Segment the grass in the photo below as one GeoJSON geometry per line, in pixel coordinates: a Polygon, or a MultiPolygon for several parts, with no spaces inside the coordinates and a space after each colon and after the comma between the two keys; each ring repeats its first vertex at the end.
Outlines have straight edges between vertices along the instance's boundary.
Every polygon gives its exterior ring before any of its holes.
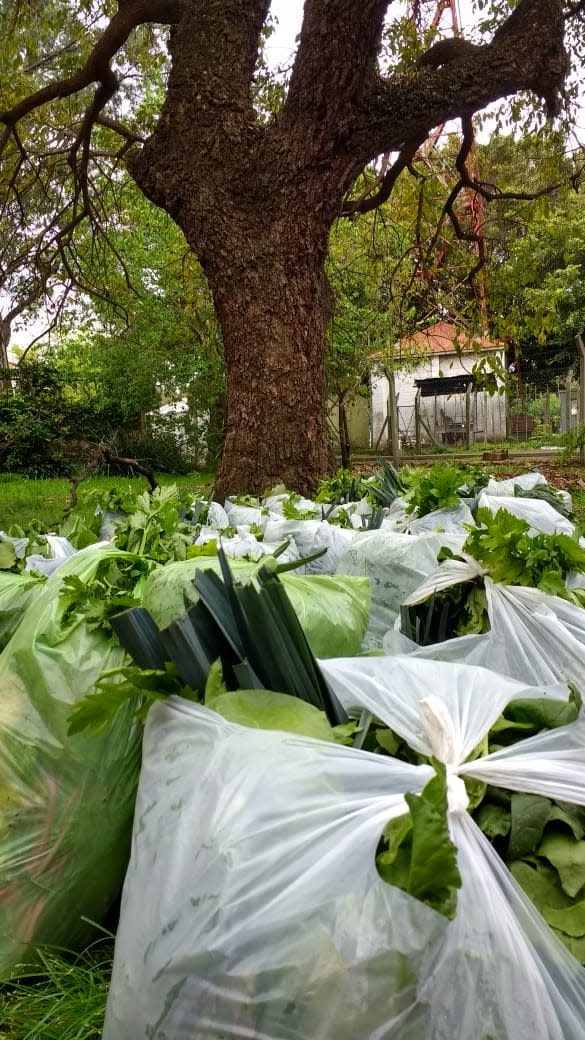
{"type": "Polygon", "coordinates": [[[99,1040],[102,1030],[113,955],[112,939],[108,936],[99,939],[82,953],[77,955],[50,949],[38,950],[38,964],[14,970],[12,982],[7,983],[0,993],[0,1035],[15,1040],[99,1040]]]}
{"type": "MultiPolygon", "coordinates": [[[[11,524],[25,525],[35,518],[49,525],[57,524],[62,518],[70,499],[71,483],[65,478],[57,478],[40,480],[19,478],[10,474],[0,475],[0,530],[9,528],[11,524]]],[[[105,492],[113,488],[127,490],[130,485],[137,493],[149,487],[145,477],[103,477],[89,477],[79,486],[78,495],[80,504],[89,492],[105,492]]],[[[161,485],[174,484],[197,493],[208,492],[213,481],[213,474],[196,472],[183,476],[161,475],[156,478],[161,485]]],[[[86,505],[85,510],[93,513],[94,506],[86,505]]]]}

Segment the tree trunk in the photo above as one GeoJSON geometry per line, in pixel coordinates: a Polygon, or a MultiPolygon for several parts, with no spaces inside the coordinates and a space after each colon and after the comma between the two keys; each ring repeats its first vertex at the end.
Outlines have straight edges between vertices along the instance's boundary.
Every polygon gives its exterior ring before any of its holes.
{"type": "MultiPolygon", "coordinates": [[[[226,430],[224,449],[214,489],[218,498],[240,492],[261,494],[278,483],[305,494],[310,493],[330,466],[325,414],[325,392],[323,360],[328,291],[318,251],[299,248],[297,233],[288,226],[283,239],[275,232],[272,248],[260,244],[257,254],[265,258],[263,262],[224,270],[221,266],[208,273],[224,340],[227,373],[226,430]]],[[[247,237],[259,234],[252,225],[247,230],[247,237]]],[[[232,248],[236,254],[238,243],[232,237],[232,248]]]]}

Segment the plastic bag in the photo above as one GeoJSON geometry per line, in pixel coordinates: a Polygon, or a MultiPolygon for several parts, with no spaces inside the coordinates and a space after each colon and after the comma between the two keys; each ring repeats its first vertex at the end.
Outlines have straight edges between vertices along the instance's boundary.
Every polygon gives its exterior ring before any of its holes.
{"type": "Polygon", "coordinates": [[[494,514],[500,509],[504,508],[508,512],[528,522],[534,530],[548,534],[561,533],[572,535],[575,529],[573,524],[559,513],[548,502],[518,497],[492,497],[482,492],[479,499],[478,508],[487,508],[494,514]]]}
{"type": "MultiPolygon", "coordinates": [[[[317,656],[350,655],[358,651],[368,623],[370,598],[370,587],[367,579],[324,575],[304,576],[294,571],[281,574],[280,579],[295,610],[313,652],[317,656]]],[[[142,601],[159,628],[163,628],[185,613],[185,608],[191,606],[199,598],[192,582],[198,569],[211,569],[220,574],[220,565],[216,556],[172,563],[153,572],[146,581],[142,601]]],[[[234,559],[230,565],[236,579],[250,580],[258,565],[234,559]]]]}
{"type": "Polygon", "coordinates": [[[459,534],[466,538],[468,532],[464,525],[474,526],[474,520],[472,512],[466,503],[462,502],[453,507],[437,509],[419,518],[409,519],[408,532],[412,534],[419,534],[427,532],[443,532],[459,534]]]}
{"type": "Polygon", "coordinates": [[[91,935],[91,927],[83,918],[99,921],[119,893],[126,862],[140,756],[140,735],[130,702],[120,710],[114,726],[104,736],[68,735],[68,717],[74,704],[91,691],[102,671],[122,665],[126,654],[99,629],[90,630],[79,618],[63,627],[59,593],[65,574],[89,580],[106,554],[118,558],[128,555],[111,547],[90,547],[75,554],[36,593],[11,641],[0,656],[0,950],[0,973],[27,959],[34,944],[50,943],[71,948],[91,935]]]}
{"type": "Polygon", "coordinates": [[[514,497],[514,488],[518,486],[525,490],[532,490],[538,486],[546,486],[547,482],[544,476],[538,471],[533,471],[508,479],[500,480],[490,477],[488,483],[485,488],[485,494],[492,497],[499,496],[514,497]]]}
{"type": "Polygon", "coordinates": [[[67,538],[60,536],[48,534],[45,537],[50,550],[50,557],[45,557],[39,554],[32,554],[27,558],[25,568],[28,572],[35,570],[42,574],[49,575],[53,573],[61,567],[64,562],[76,553],[76,549],[67,538]]]}
{"type": "Polygon", "coordinates": [[[204,708],[175,699],[152,708],[147,725],[131,862],[126,880],[103,1040],[217,1040],[226,1036],[284,1040],[516,1040],[581,1040],[585,1018],[585,972],[554,936],[465,811],[462,775],[489,779],[489,783],[585,803],[585,722],[578,723],[465,765],[465,761],[512,697],[528,695],[525,687],[482,670],[420,661],[372,658],[323,662],[325,675],[340,699],[369,709],[407,739],[412,748],[446,762],[450,787],[450,824],[463,882],[455,920],[448,920],[379,878],[373,865],[378,838],[388,820],[404,811],[403,792],[420,791],[433,772],[428,766],[410,766],[387,757],[272,731],[248,730],[228,723],[204,708]]]}
{"type": "MultiPolygon", "coordinates": [[[[573,682],[582,690],[585,658],[585,611],[563,599],[551,596],[531,587],[500,585],[484,577],[490,630],[487,634],[464,636],[413,650],[417,658],[445,661],[458,661],[490,668],[499,673],[532,685],[573,682]]],[[[435,591],[450,584],[449,577],[461,580],[474,576],[474,564],[450,560],[441,565],[409,599],[409,603],[423,601],[435,591]]],[[[382,641],[385,652],[391,654],[396,639],[390,636],[382,641]]],[[[475,574],[482,570],[475,565],[475,574]]]]}
{"type": "Polygon", "coordinates": [[[441,534],[432,532],[415,536],[380,530],[356,535],[341,557],[336,569],[337,574],[366,576],[370,579],[372,599],[369,624],[363,643],[364,649],[381,648],[384,635],[393,626],[406,597],[416,589],[427,575],[435,571],[437,567],[437,555],[441,547],[446,545],[456,552],[460,551],[467,534],[441,534]]]}
{"type": "Polygon", "coordinates": [[[16,630],[31,600],[39,591],[45,579],[31,573],[20,573],[0,572],[0,650],[5,647],[16,630]]]}

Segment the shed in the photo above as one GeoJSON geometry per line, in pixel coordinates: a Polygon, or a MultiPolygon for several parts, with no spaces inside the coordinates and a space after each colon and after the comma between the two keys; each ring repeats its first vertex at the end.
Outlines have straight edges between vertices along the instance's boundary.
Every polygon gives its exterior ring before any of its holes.
{"type": "MultiPolygon", "coordinates": [[[[459,327],[449,322],[440,322],[401,340],[394,349],[392,365],[396,389],[399,435],[403,445],[414,446],[416,438],[416,411],[420,417],[420,435],[422,444],[457,444],[465,442],[466,410],[470,408],[471,441],[500,441],[506,438],[506,403],[502,385],[495,372],[505,369],[506,344],[483,337],[472,337],[459,327]],[[493,364],[494,373],[478,379],[475,371],[482,358],[493,364]],[[466,402],[469,387],[472,401],[466,402]]],[[[389,383],[383,366],[388,365],[388,354],[380,353],[372,355],[373,369],[371,379],[371,424],[373,445],[384,443],[387,426],[389,383]]]]}

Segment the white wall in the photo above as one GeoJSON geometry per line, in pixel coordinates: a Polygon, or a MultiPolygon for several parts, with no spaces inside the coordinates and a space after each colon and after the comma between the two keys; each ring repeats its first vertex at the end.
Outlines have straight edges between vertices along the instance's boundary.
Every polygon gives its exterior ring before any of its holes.
{"type": "MultiPolygon", "coordinates": [[[[402,370],[395,373],[395,378],[401,438],[415,442],[414,407],[417,390],[415,380],[442,377],[446,378],[471,373],[478,359],[476,355],[461,356],[456,354],[443,355],[435,354],[423,360],[409,371],[402,370]]],[[[506,438],[506,401],[504,393],[491,395],[484,391],[478,391],[472,398],[472,417],[475,440],[499,441],[506,438]]],[[[465,422],[465,394],[436,397],[421,398],[421,413],[437,442],[442,443],[445,420],[453,422],[465,422]]],[[[388,380],[381,374],[373,374],[371,381],[372,442],[375,446],[386,418],[388,393],[388,380]]],[[[388,442],[388,431],[386,428],[379,446],[385,446],[388,442]]],[[[422,435],[423,443],[432,443],[423,428],[422,435]]],[[[502,351],[499,356],[503,363],[502,351]]]]}

